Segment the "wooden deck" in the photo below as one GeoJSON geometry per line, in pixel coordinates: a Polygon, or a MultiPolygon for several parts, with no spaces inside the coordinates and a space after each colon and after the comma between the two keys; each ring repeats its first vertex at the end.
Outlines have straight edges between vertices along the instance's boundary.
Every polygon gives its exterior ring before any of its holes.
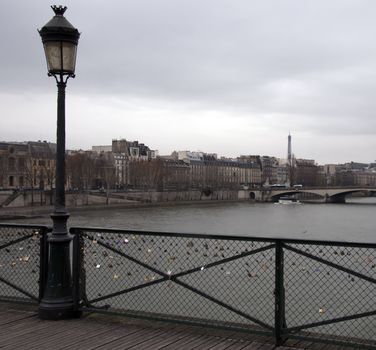
{"type": "MultiPolygon", "coordinates": [[[[59,321],[47,321],[38,319],[36,312],[34,307],[5,304],[0,303],[0,349],[55,349],[83,350],[96,349],[101,350],[140,349],[189,350],[187,349],[238,350],[267,350],[276,349],[272,339],[262,337],[223,331],[214,331],[196,327],[192,327],[156,322],[137,321],[133,319],[114,317],[106,315],[87,315],[80,319],[59,321]]],[[[310,348],[310,344],[306,344],[295,342],[287,346],[277,348],[281,350],[303,348],[310,348]]],[[[315,349],[328,349],[330,347],[316,344],[315,349]]]]}

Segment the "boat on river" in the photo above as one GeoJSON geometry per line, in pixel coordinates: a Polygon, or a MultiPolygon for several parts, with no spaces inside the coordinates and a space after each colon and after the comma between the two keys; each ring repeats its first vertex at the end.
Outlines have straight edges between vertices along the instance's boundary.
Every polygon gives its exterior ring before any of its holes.
{"type": "Polygon", "coordinates": [[[291,197],[280,197],[278,203],[279,204],[302,204],[297,198],[291,197]]]}

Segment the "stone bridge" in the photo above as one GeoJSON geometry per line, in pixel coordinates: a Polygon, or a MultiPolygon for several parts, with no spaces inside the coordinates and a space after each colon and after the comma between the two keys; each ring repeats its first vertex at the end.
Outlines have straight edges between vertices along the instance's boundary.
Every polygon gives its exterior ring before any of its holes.
{"type": "Polygon", "coordinates": [[[276,189],[268,188],[270,189],[252,190],[247,190],[248,194],[248,198],[263,202],[273,202],[278,201],[280,197],[286,196],[290,196],[294,194],[303,193],[313,194],[320,197],[327,203],[345,203],[346,196],[352,193],[361,192],[367,192],[371,195],[376,195],[376,187],[335,187],[315,188],[311,188],[305,187],[307,188],[294,189],[296,188],[288,188],[284,189],[280,188],[276,189]]]}

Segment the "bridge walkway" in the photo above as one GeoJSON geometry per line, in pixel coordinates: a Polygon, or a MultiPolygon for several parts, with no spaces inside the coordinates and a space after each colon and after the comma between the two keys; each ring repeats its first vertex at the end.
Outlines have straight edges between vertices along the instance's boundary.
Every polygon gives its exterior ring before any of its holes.
{"type": "Polygon", "coordinates": [[[343,348],[315,343],[310,343],[298,341],[289,341],[282,347],[275,347],[271,338],[249,334],[207,329],[167,323],[145,321],[101,315],[88,315],[80,319],[59,321],[52,321],[40,320],[37,316],[35,308],[10,304],[0,303],[0,349],[16,349],[20,350],[43,349],[52,349],[87,350],[91,349],[106,350],[126,349],[151,350],[161,349],[168,350],[208,349],[217,350],[287,350],[304,349],[327,350],[338,350],[343,348]]]}

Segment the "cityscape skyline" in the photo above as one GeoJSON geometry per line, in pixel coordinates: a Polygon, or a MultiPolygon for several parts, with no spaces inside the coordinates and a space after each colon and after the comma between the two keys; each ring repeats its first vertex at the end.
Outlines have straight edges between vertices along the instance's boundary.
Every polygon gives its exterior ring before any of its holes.
{"type": "MultiPolygon", "coordinates": [[[[113,138],[142,139],[147,144],[156,145],[162,154],[177,150],[201,150],[230,157],[243,153],[268,154],[286,158],[286,136],[289,130],[294,135],[293,148],[297,157],[314,159],[321,163],[342,163],[350,161],[371,162],[375,161],[376,137],[376,102],[373,95],[376,85],[376,52],[372,39],[376,33],[374,18],[376,4],[370,1],[334,0],[329,3],[322,0],[304,4],[297,0],[261,2],[236,0],[232,2],[207,0],[174,2],[165,0],[158,3],[148,0],[123,2],[111,0],[105,3],[93,1],[89,8],[85,2],[68,0],[64,2],[68,9],[66,15],[82,33],[78,49],[76,77],[67,87],[67,148],[86,149],[95,144],[104,144],[113,138]]],[[[0,29],[8,35],[3,44],[4,54],[0,58],[3,69],[0,85],[0,100],[2,111],[0,139],[17,141],[30,140],[56,140],[56,86],[47,76],[43,50],[37,30],[53,15],[48,2],[21,3],[5,0],[0,17],[0,29]],[[18,30],[10,29],[16,21],[18,30]]]]}
{"type": "MultiPolygon", "coordinates": [[[[239,153],[234,155],[226,155],[215,151],[209,152],[206,150],[202,150],[193,148],[187,149],[179,149],[175,148],[164,153],[157,148],[154,148],[153,145],[149,145],[151,150],[155,153],[156,157],[168,157],[177,152],[182,152],[199,153],[211,155],[215,155],[219,159],[235,159],[242,156],[258,156],[273,157],[291,166],[292,162],[296,159],[314,161],[316,165],[343,164],[355,163],[372,164],[376,163],[376,160],[365,161],[361,161],[358,159],[353,159],[343,162],[336,161],[328,163],[321,163],[312,157],[301,157],[293,152],[292,144],[293,136],[289,132],[287,139],[287,153],[283,156],[279,156],[275,154],[248,152],[239,153]]],[[[66,150],[67,154],[78,152],[93,152],[97,153],[106,152],[112,152],[112,144],[108,142],[100,145],[96,144],[91,145],[86,148],[67,148],[66,150]]],[[[54,140],[25,140],[21,141],[7,140],[0,140],[0,143],[9,144],[18,144],[23,145],[34,142],[45,143],[51,145],[55,145],[54,140]]],[[[141,145],[147,144],[144,140],[138,141],[131,141],[126,138],[111,138],[112,143],[119,140],[130,142],[135,142],[141,145]]]]}
{"type": "MultiPolygon", "coordinates": [[[[170,154],[158,156],[158,152],[143,142],[120,139],[113,139],[110,145],[92,146],[92,150],[67,150],[66,155],[66,176],[65,187],[69,189],[121,189],[137,189],[145,191],[167,189],[171,190],[194,189],[209,190],[226,188],[231,190],[275,186],[286,188],[294,186],[305,187],[352,186],[376,186],[376,163],[367,163],[353,162],[342,164],[318,164],[312,159],[295,158],[291,153],[291,134],[288,139],[288,159],[281,159],[268,155],[239,155],[235,158],[227,158],[215,153],[188,151],[175,151],[170,154]]],[[[0,142],[0,189],[20,189],[29,188],[45,189],[46,183],[51,190],[54,184],[56,166],[55,157],[58,145],[44,141],[30,141],[23,143],[0,142]]]]}

